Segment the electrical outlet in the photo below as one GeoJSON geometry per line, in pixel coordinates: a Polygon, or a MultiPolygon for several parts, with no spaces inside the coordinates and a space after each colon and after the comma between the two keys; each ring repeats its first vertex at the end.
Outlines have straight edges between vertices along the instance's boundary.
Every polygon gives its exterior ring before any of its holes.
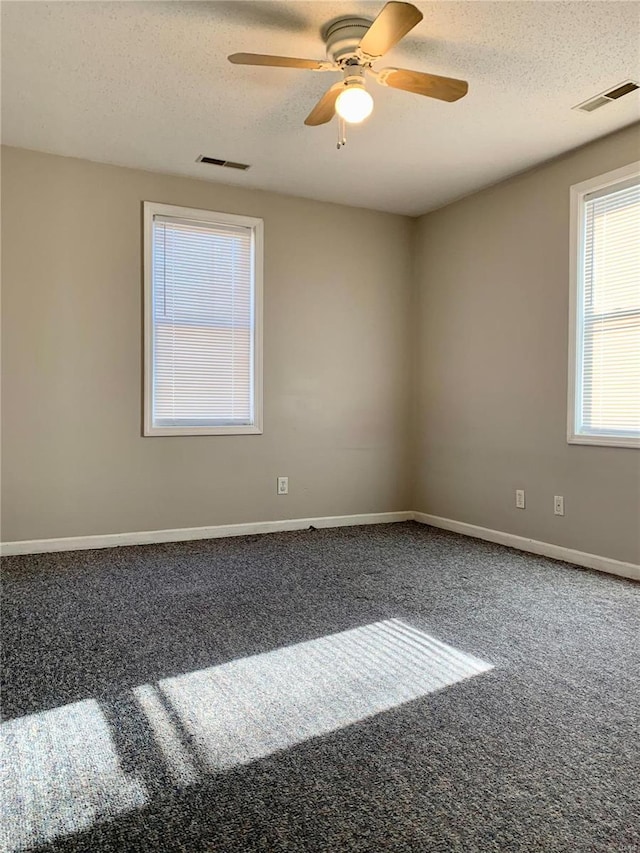
{"type": "Polygon", "coordinates": [[[284,476],[277,477],[277,495],[288,495],[288,477],[284,476]]]}
{"type": "Polygon", "coordinates": [[[515,494],[516,498],[516,508],[525,509],[525,490],[516,490],[515,494]]]}
{"type": "Polygon", "coordinates": [[[554,514],[560,516],[564,516],[564,500],[563,496],[559,496],[555,495],[554,498],[554,514]]]}

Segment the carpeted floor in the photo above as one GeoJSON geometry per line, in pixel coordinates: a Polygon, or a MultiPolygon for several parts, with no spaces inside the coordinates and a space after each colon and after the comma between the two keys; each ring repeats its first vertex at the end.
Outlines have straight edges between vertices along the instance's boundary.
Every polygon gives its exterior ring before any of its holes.
{"type": "Polygon", "coordinates": [[[4,559],[3,617],[3,812],[0,851],[219,851],[420,853],[640,851],[640,585],[412,523],[407,523],[4,559]]]}

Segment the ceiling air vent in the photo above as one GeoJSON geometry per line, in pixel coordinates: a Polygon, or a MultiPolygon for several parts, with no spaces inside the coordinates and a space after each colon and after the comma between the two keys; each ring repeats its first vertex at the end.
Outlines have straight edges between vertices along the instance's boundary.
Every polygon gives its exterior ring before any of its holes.
{"type": "Polygon", "coordinates": [[[631,80],[627,80],[619,84],[611,90],[601,93],[580,104],[572,108],[578,110],[585,112],[591,112],[640,88],[639,84],[631,80]]]}
{"type": "Polygon", "coordinates": [[[250,165],[206,156],[201,154],[195,161],[198,162],[230,168],[243,171],[249,169],[250,165]]]}

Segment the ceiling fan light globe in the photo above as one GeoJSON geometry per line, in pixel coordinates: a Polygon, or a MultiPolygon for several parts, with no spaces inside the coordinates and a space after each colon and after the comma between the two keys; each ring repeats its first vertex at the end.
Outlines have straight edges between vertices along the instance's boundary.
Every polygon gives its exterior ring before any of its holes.
{"type": "Polygon", "coordinates": [[[360,123],[370,115],[373,109],[373,99],[369,92],[361,86],[355,86],[351,85],[346,87],[345,89],[338,97],[335,104],[335,109],[339,116],[349,123],[360,123]]]}

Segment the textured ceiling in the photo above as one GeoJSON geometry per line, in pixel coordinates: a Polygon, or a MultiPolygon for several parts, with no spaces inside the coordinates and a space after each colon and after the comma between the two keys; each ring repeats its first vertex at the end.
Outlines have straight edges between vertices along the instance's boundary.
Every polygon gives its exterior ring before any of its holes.
{"type": "Polygon", "coordinates": [[[330,20],[345,13],[374,17],[383,2],[233,2],[2,2],[2,136],[5,144],[413,215],[422,213],[640,119],[640,96],[636,92],[589,115],[570,110],[572,106],[628,78],[640,79],[640,3],[622,2],[417,2],[425,20],[379,64],[411,68],[469,80],[470,94],[452,105],[370,83],[376,110],[364,125],[349,130],[347,147],[336,151],[336,122],[319,128],[304,127],[303,120],[319,96],[339,76],[305,71],[234,66],[225,59],[232,51],[259,52],[324,59],[321,29],[330,20]],[[252,164],[246,174],[193,162],[200,154],[252,164]]]}

